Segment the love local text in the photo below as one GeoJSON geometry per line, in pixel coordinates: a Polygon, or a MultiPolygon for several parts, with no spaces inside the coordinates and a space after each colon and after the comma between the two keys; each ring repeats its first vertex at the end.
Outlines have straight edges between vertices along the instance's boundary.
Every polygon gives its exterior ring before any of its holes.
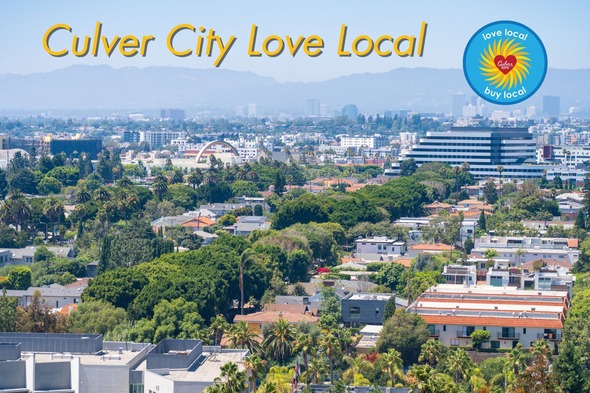
{"type": "MultiPolygon", "coordinates": [[[[75,56],[80,57],[105,55],[109,57],[118,55],[128,58],[137,56],[144,57],[148,56],[148,49],[157,44],[158,40],[154,35],[107,35],[103,33],[103,24],[97,21],[93,35],[79,35],[69,24],[57,24],[50,27],[45,33],[43,39],[44,50],[53,57],[75,56]]],[[[386,34],[375,37],[365,35],[349,36],[347,24],[341,25],[335,54],[340,57],[365,57],[373,55],[381,57],[406,57],[423,56],[426,41],[427,23],[422,22],[416,35],[401,35],[396,37],[386,34]]],[[[170,30],[165,41],[168,51],[176,57],[205,57],[214,59],[213,65],[218,68],[232,49],[238,38],[234,35],[222,37],[212,28],[190,24],[179,24],[170,30]],[[194,44],[186,45],[187,40],[193,40],[194,44]]],[[[251,57],[277,57],[283,54],[294,57],[299,56],[318,57],[325,52],[325,40],[319,35],[282,36],[274,34],[261,36],[258,25],[252,24],[246,54],[251,57]]]]}

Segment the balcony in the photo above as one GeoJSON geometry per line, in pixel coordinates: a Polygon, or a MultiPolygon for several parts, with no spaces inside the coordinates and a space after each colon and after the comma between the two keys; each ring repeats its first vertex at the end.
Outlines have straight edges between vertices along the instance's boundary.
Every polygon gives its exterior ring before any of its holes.
{"type": "Polygon", "coordinates": [[[497,332],[497,337],[498,339],[507,340],[519,340],[520,338],[520,333],[515,333],[501,332],[497,332]]]}
{"type": "Polygon", "coordinates": [[[464,330],[458,330],[457,333],[457,338],[471,338],[471,335],[472,331],[464,330]]]}
{"type": "Polygon", "coordinates": [[[561,341],[562,337],[562,334],[560,333],[538,333],[537,335],[537,339],[543,339],[551,341],[561,341]]]}
{"type": "Polygon", "coordinates": [[[440,330],[429,330],[429,337],[439,337],[440,335],[440,330]]]}

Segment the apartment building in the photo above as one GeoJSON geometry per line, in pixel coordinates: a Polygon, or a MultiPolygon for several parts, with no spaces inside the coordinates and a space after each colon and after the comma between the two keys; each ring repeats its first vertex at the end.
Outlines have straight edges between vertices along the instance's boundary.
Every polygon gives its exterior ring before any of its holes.
{"type": "Polygon", "coordinates": [[[430,288],[421,295],[406,310],[420,315],[428,325],[431,337],[439,340],[446,346],[472,346],[470,334],[477,330],[486,330],[491,332],[491,341],[484,344],[483,348],[504,349],[514,348],[519,342],[527,349],[538,339],[546,339],[552,348],[556,347],[561,338],[566,312],[570,304],[567,291],[530,291],[507,287],[497,287],[485,285],[462,285],[440,284],[430,288]]]}

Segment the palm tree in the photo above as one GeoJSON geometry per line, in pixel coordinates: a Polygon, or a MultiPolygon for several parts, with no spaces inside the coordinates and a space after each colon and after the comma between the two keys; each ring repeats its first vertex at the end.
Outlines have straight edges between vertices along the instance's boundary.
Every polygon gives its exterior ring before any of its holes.
{"type": "Polygon", "coordinates": [[[230,348],[247,349],[252,353],[260,353],[260,343],[259,345],[260,336],[254,332],[251,332],[249,329],[248,323],[244,321],[240,321],[233,324],[229,329],[229,334],[230,348]]]}
{"type": "Polygon", "coordinates": [[[313,356],[309,365],[309,370],[305,371],[310,374],[305,378],[312,380],[314,384],[318,384],[320,380],[324,381],[323,380],[328,370],[327,369],[325,360],[324,356],[313,356]]]}
{"type": "Polygon", "coordinates": [[[336,337],[331,333],[327,333],[322,339],[320,343],[320,347],[325,353],[329,360],[330,382],[332,385],[334,382],[334,357],[341,355],[341,344],[337,337],[336,337]]]}
{"type": "Polygon", "coordinates": [[[395,388],[395,380],[396,376],[403,375],[402,371],[403,367],[403,363],[401,357],[401,353],[394,349],[389,349],[388,352],[382,355],[382,362],[383,360],[385,370],[389,375],[391,382],[391,386],[395,388]]]}
{"type": "Polygon", "coordinates": [[[502,174],[504,169],[503,166],[499,165],[497,168],[498,174],[499,172],[500,182],[500,195],[502,195],[503,187],[503,181],[502,174]]]}
{"type": "MultiPolygon", "coordinates": [[[[296,340],[293,345],[293,352],[300,352],[302,355],[304,366],[306,371],[309,371],[309,361],[308,356],[314,352],[315,346],[315,341],[314,337],[310,334],[306,333],[302,333],[297,336],[296,340]]],[[[306,373],[305,381],[307,386],[309,386],[309,373],[306,373]]]]}
{"type": "Polygon", "coordinates": [[[28,201],[22,193],[17,190],[4,202],[2,214],[4,223],[14,223],[18,230],[23,230],[32,215],[32,211],[28,201]]]}
{"type": "Polygon", "coordinates": [[[180,169],[176,169],[170,181],[171,184],[179,184],[184,183],[184,176],[181,170],[180,169]]]}
{"type": "Polygon", "coordinates": [[[221,367],[221,377],[215,378],[213,387],[209,387],[206,391],[210,393],[242,393],[247,387],[245,372],[239,371],[236,363],[230,362],[222,366],[221,367]]]}
{"type": "Polygon", "coordinates": [[[532,344],[532,345],[530,349],[531,355],[535,358],[542,356],[550,360],[550,357],[551,349],[547,341],[541,339],[536,341],[532,344]]]}
{"type": "Polygon", "coordinates": [[[428,362],[431,367],[433,367],[441,360],[443,352],[443,347],[440,341],[431,339],[424,343],[421,348],[421,352],[418,360],[422,362],[428,362]]]}
{"type": "Polygon", "coordinates": [[[156,195],[159,201],[161,201],[163,197],[166,193],[168,189],[168,182],[167,178],[163,175],[159,174],[154,180],[153,187],[153,191],[156,195]]]}
{"type": "Polygon", "coordinates": [[[197,168],[193,170],[192,170],[188,176],[188,182],[195,190],[203,181],[203,175],[202,171],[198,168],[197,168]]]}
{"type": "Polygon", "coordinates": [[[471,360],[464,349],[459,348],[447,357],[447,371],[454,373],[455,377],[455,383],[459,383],[461,379],[466,377],[470,368],[471,360]]]}
{"type": "Polygon", "coordinates": [[[111,198],[111,194],[107,188],[103,186],[94,191],[94,199],[103,203],[109,201],[111,198]]]}
{"type": "Polygon", "coordinates": [[[123,188],[130,188],[133,184],[133,183],[127,176],[123,176],[118,182],[118,185],[123,188]]]}
{"type": "Polygon", "coordinates": [[[515,376],[518,376],[520,372],[526,368],[527,364],[527,357],[526,353],[522,349],[522,344],[518,343],[511,351],[506,354],[506,358],[509,359],[507,363],[513,371],[515,376]]]}
{"type": "Polygon", "coordinates": [[[409,386],[413,389],[417,389],[419,393],[432,392],[432,390],[430,390],[428,385],[429,381],[433,379],[434,369],[427,365],[413,365],[408,371],[407,375],[408,379],[409,386]]]}
{"type": "Polygon", "coordinates": [[[459,178],[458,178],[461,171],[461,168],[457,166],[453,166],[455,167],[452,167],[452,172],[455,178],[455,186],[457,193],[459,190],[459,178]]]}
{"type": "MultiPolygon", "coordinates": [[[[45,200],[43,207],[43,213],[49,222],[52,227],[59,221],[60,217],[64,214],[65,210],[64,206],[62,201],[54,197],[50,197],[45,200]]],[[[52,238],[53,243],[55,243],[55,235],[52,238]]]]}
{"type": "Polygon", "coordinates": [[[291,357],[292,349],[292,343],[295,339],[296,330],[294,326],[284,319],[280,318],[277,322],[273,322],[266,331],[263,345],[269,357],[277,361],[282,362],[286,361],[291,357]]]}
{"type": "Polygon", "coordinates": [[[220,345],[221,336],[223,335],[223,331],[227,329],[229,325],[223,316],[219,314],[211,319],[211,323],[210,328],[212,329],[214,336],[214,345],[220,345]]]}
{"type": "Polygon", "coordinates": [[[261,358],[258,354],[253,354],[244,359],[243,365],[250,374],[249,380],[251,388],[252,386],[252,391],[255,393],[257,388],[257,381],[258,377],[264,373],[266,366],[266,361],[261,358]]]}
{"type": "Polygon", "coordinates": [[[92,198],[91,194],[90,194],[86,188],[87,187],[82,187],[76,194],[76,199],[78,203],[82,204],[87,202],[91,200],[92,198]]]}

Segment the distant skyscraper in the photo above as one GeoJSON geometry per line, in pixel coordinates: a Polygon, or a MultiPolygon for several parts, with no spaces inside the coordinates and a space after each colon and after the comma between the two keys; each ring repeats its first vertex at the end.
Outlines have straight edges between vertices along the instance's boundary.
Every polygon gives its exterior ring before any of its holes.
{"type": "Polygon", "coordinates": [[[245,107],[243,106],[239,106],[237,107],[236,108],[236,116],[239,117],[244,117],[246,115],[245,111],[245,107]]]}
{"type": "Polygon", "coordinates": [[[254,103],[249,103],[248,106],[248,116],[251,117],[257,117],[258,115],[258,105],[254,103]]]}
{"type": "Polygon", "coordinates": [[[316,99],[310,99],[306,101],[305,114],[306,117],[316,117],[320,116],[320,102],[316,99]]]}
{"type": "Polygon", "coordinates": [[[341,115],[346,117],[350,120],[355,121],[357,121],[359,112],[357,106],[353,104],[349,104],[347,105],[346,105],[342,108],[341,115]]]}
{"type": "Polygon", "coordinates": [[[456,118],[462,117],[463,115],[463,106],[465,106],[466,102],[466,96],[464,93],[458,92],[460,93],[454,93],[452,96],[452,116],[456,118]]]}
{"type": "Polygon", "coordinates": [[[543,96],[543,112],[545,116],[554,117],[558,117],[560,113],[560,96],[543,96]]]}
{"type": "Polygon", "coordinates": [[[320,107],[320,116],[322,117],[326,117],[328,116],[327,109],[327,105],[323,104],[321,104],[320,107]]]}
{"type": "Polygon", "coordinates": [[[176,121],[181,121],[185,119],[185,111],[181,109],[162,109],[161,112],[161,118],[164,119],[170,119],[176,121]]]}

